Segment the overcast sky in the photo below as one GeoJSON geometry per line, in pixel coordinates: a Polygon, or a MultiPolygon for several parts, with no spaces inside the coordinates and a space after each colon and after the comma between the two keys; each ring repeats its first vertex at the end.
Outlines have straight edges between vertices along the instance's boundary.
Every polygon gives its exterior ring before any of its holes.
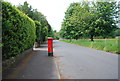
{"type": "MultiPolygon", "coordinates": [[[[13,4],[13,5],[17,5],[22,4],[26,1],[35,9],[39,9],[37,10],[39,11],[45,15],[49,23],[53,29],[54,30],[55,30],[59,31],[61,28],[61,24],[63,21],[63,20],[65,13],[64,13],[68,7],[69,7],[70,3],[75,2],[79,2],[83,0],[5,0],[7,1],[13,4]]],[[[87,1],[91,1],[93,0],[89,0],[87,1]]]]}
{"type": "Polygon", "coordinates": [[[55,30],[59,31],[61,28],[61,24],[63,20],[65,14],[64,13],[69,6],[70,3],[74,2],[78,2],[81,0],[4,0],[7,1],[13,4],[14,5],[19,5],[19,3],[22,4],[26,1],[35,9],[39,9],[37,10],[39,11],[45,15],[49,23],[53,29],[54,30],[55,30]]]}

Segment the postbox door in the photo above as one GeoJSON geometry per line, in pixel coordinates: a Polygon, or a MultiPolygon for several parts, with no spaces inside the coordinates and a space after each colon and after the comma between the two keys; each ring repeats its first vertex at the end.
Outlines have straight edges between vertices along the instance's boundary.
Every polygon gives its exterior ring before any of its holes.
{"type": "Polygon", "coordinates": [[[53,44],[52,40],[48,40],[48,53],[53,53],[53,44]]]}

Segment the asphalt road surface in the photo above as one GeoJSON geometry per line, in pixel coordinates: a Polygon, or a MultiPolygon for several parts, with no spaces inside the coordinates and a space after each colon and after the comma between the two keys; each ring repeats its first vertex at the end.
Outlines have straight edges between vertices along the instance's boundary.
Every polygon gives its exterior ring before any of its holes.
{"type": "Polygon", "coordinates": [[[97,50],[90,48],[80,46],[76,45],[63,42],[58,41],[54,41],[54,55],[56,59],[57,65],[59,69],[60,78],[65,79],[118,79],[118,55],[116,54],[114,54],[102,51],[97,50]]]}
{"type": "Polygon", "coordinates": [[[40,48],[35,48],[34,51],[29,54],[20,62],[12,68],[9,70],[3,73],[3,79],[118,79],[118,55],[93,49],[76,45],[58,41],[54,41],[54,57],[48,57],[47,46],[47,44],[43,44],[40,48]]]}

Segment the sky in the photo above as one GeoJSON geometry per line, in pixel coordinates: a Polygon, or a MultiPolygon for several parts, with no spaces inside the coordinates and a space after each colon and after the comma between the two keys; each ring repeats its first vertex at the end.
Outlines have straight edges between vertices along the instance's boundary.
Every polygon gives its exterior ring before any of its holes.
{"type": "Polygon", "coordinates": [[[69,7],[70,3],[74,2],[78,2],[81,0],[6,0],[5,1],[9,2],[13,5],[17,5],[16,6],[20,4],[22,4],[26,1],[32,6],[32,8],[36,9],[46,16],[46,18],[53,29],[54,30],[60,31],[59,30],[61,29],[61,25],[63,21],[65,13],[64,13],[67,9],[69,7]]]}
{"type": "MultiPolygon", "coordinates": [[[[33,9],[36,9],[46,16],[46,18],[49,23],[53,29],[54,30],[60,31],[59,30],[61,29],[61,25],[63,21],[65,15],[65,11],[66,11],[70,4],[70,3],[75,2],[79,2],[82,0],[4,0],[11,3],[12,4],[18,6],[16,5],[22,4],[26,1],[31,5],[33,9]]],[[[87,1],[91,1],[93,0],[89,0],[87,1]]]]}

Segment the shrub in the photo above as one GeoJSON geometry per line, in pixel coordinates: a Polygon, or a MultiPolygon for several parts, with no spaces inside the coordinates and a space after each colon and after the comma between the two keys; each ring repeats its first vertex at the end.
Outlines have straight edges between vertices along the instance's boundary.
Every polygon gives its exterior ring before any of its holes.
{"type": "Polygon", "coordinates": [[[41,35],[41,26],[40,22],[36,21],[33,22],[35,22],[36,30],[36,41],[40,46],[41,40],[42,42],[41,35]]]}
{"type": "Polygon", "coordinates": [[[8,59],[8,58],[16,56],[18,54],[19,54],[25,50],[26,50],[32,47],[35,41],[36,36],[35,34],[36,30],[35,25],[33,20],[28,17],[28,16],[24,14],[15,7],[10,4],[11,3],[6,2],[2,2],[2,13],[3,11],[2,18],[3,16],[2,25],[2,36],[3,34],[2,39],[3,47],[2,45],[3,51],[2,50],[3,54],[3,59],[8,59]]]}

